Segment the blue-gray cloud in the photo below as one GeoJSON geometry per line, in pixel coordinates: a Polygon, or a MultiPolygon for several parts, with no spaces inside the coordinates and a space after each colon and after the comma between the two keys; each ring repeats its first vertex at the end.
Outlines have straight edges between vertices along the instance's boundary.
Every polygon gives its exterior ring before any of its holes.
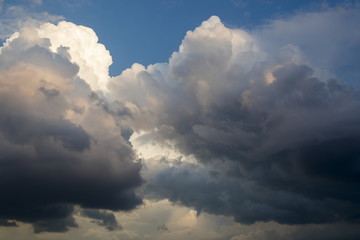
{"type": "Polygon", "coordinates": [[[240,29],[229,29],[216,17],[212,17],[195,30],[188,32],[178,51],[171,56],[168,63],[151,65],[146,68],[136,64],[108,83],[112,97],[121,102],[129,101],[133,102],[131,127],[148,132],[156,142],[166,144],[170,141],[182,154],[195,156],[198,161],[209,169],[216,178],[200,175],[190,167],[182,168],[171,167],[151,177],[148,183],[147,196],[170,199],[190,207],[216,214],[228,215],[243,223],[274,220],[281,223],[294,224],[321,223],[342,221],[355,222],[360,220],[359,203],[359,179],[360,97],[357,88],[352,85],[359,73],[359,69],[353,61],[360,56],[357,50],[348,55],[343,53],[359,47],[357,22],[359,18],[359,9],[334,9],[308,14],[300,14],[286,20],[275,21],[251,33],[240,29]],[[333,66],[351,66],[351,76],[343,73],[333,66]],[[323,44],[329,47],[334,54],[327,53],[323,44]],[[311,16],[314,21],[314,27],[308,20],[311,16]],[[326,29],[324,37],[321,29],[326,29]]]}

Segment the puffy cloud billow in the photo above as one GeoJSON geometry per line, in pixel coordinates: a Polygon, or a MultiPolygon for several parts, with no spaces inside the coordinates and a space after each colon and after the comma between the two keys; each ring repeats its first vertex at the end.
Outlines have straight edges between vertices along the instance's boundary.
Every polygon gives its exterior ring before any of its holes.
{"type": "Polygon", "coordinates": [[[185,156],[194,156],[205,168],[208,174],[200,173],[191,166],[162,168],[149,176],[147,193],[153,197],[164,198],[207,212],[232,216],[238,221],[244,223],[274,220],[281,223],[292,224],[321,223],[343,221],[358,222],[360,218],[359,205],[360,148],[359,144],[360,134],[359,91],[351,85],[358,80],[359,69],[353,61],[360,56],[357,52],[347,52],[359,47],[359,33],[357,24],[346,24],[358,22],[360,15],[358,10],[332,9],[327,12],[303,14],[284,20],[272,22],[262,28],[251,32],[238,29],[227,28],[218,17],[212,17],[193,31],[188,32],[178,51],[173,54],[168,62],[144,67],[137,63],[109,82],[109,89],[113,98],[123,102],[130,101],[133,105],[131,126],[138,130],[147,131],[146,138],[161,144],[174,146],[185,156]],[[338,71],[348,64],[350,69],[348,74],[338,71]],[[308,26],[309,18],[316,19],[316,26],[308,26]],[[339,62],[339,68],[332,67],[339,62]],[[323,42],[329,51],[324,50],[323,42]],[[324,36],[322,29],[326,29],[324,36]]]}
{"type": "Polygon", "coordinates": [[[0,51],[0,146],[1,150],[0,181],[3,197],[0,201],[0,224],[15,225],[14,220],[33,224],[35,231],[65,231],[76,224],[72,216],[75,206],[84,207],[83,215],[94,219],[96,223],[112,230],[121,228],[112,214],[98,209],[117,210],[131,210],[142,202],[135,192],[145,178],[144,197],[169,200],[203,211],[219,215],[233,216],[236,221],[249,224],[259,221],[275,221],[286,224],[349,222],[357,223],[360,218],[359,206],[360,156],[360,96],[356,86],[359,75],[358,65],[360,36],[357,23],[360,19],[359,9],[329,9],[323,12],[301,13],[285,20],[278,20],[252,31],[228,28],[214,15],[194,30],[187,33],[178,51],[173,53],[168,62],[145,66],[136,64],[115,77],[108,77],[108,68],[112,61],[110,55],[91,29],[64,22],[57,25],[45,24],[37,28],[25,28],[8,39],[0,51]],[[198,163],[172,162],[170,158],[158,161],[154,158],[146,159],[141,178],[141,165],[137,159],[135,140],[174,147],[184,158],[193,157],[198,163]],[[135,139],[130,138],[134,131],[142,136],[135,139]]]}
{"type": "MultiPolygon", "coordinates": [[[[0,61],[1,65],[0,73],[0,147],[1,151],[0,164],[0,186],[2,192],[0,202],[0,216],[2,225],[10,225],[9,219],[33,224],[35,232],[50,231],[65,231],[77,225],[72,215],[77,206],[90,209],[131,210],[143,201],[135,194],[135,190],[143,181],[140,175],[141,165],[131,147],[121,135],[122,128],[119,120],[115,121],[113,117],[107,113],[94,97],[99,95],[93,85],[96,78],[89,69],[94,66],[91,61],[72,54],[71,49],[84,47],[77,39],[87,38],[89,42],[97,37],[92,30],[62,21],[58,26],[45,24],[39,29],[25,28],[11,37],[1,49],[0,61]],[[68,27],[78,34],[72,41],[75,46],[69,45],[67,41],[61,42],[63,37],[56,35],[68,27]],[[91,78],[89,82],[82,78],[82,72],[85,65],[91,78]]],[[[96,53],[105,48],[94,40],[94,45],[86,43],[88,51],[96,53]]],[[[98,219],[96,214],[88,215],[98,219]]],[[[103,58],[110,58],[105,54],[103,58]]]]}

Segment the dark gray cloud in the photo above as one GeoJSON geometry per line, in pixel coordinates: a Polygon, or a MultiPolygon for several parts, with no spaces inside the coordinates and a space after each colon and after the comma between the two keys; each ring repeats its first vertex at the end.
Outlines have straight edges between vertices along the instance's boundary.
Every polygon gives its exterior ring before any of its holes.
{"type": "Polygon", "coordinates": [[[9,227],[14,227],[18,226],[16,222],[15,221],[11,221],[4,219],[0,219],[0,226],[9,227]]]}
{"type": "Polygon", "coordinates": [[[157,228],[157,231],[169,231],[167,226],[165,224],[161,224],[163,225],[159,225],[157,228]]]}
{"type": "MultiPolygon", "coordinates": [[[[1,50],[0,59],[1,64],[0,71],[0,152],[0,187],[1,191],[0,206],[1,225],[12,225],[14,220],[32,224],[35,233],[46,231],[63,232],[77,225],[73,216],[75,206],[92,209],[131,210],[143,202],[135,193],[135,189],[141,185],[142,181],[140,174],[141,165],[131,147],[121,135],[122,131],[127,132],[129,127],[121,127],[120,117],[116,122],[105,108],[92,100],[94,93],[88,84],[77,76],[79,67],[69,61],[67,54],[59,54],[50,50],[51,43],[49,39],[39,38],[35,29],[23,29],[19,34],[5,44],[1,50]]],[[[119,228],[113,215],[93,216],[92,217],[101,221],[109,229],[119,228]]],[[[87,210],[88,214],[93,210],[87,210]]]]}
{"type": "MultiPolygon", "coordinates": [[[[198,215],[203,211],[214,214],[219,215],[233,216],[235,221],[247,224],[251,224],[258,221],[276,221],[283,224],[298,224],[321,223],[344,221],[356,221],[358,219],[357,202],[352,202],[347,199],[332,198],[324,199],[324,193],[321,193],[321,198],[312,197],[310,194],[306,195],[301,192],[294,185],[292,191],[287,191],[282,188],[274,189],[273,186],[262,185],[250,180],[235,178],[231,178],[227,176],[219,175],[214,176],[211,170],[198,166],[183,163],[179,166],[168,168],[160,164],[156,167],[161,169],[151,176],[147,176],[148,182],[145,192],[147,197],[158,199],[167,198],[171,201],[193,208],[198,211],[198,215]]],[[[338,195],[341,192],[337,189],[338,195]]]]}
{"type": "Polygon", "coordinates": [[[94,223],[100,226],[104,226],[107,230],[112,231],[117,230],[121,230],[122,228],[118,223],[116,219],[114,214],[110,212],[101,211],[96,209],[86,209],[82,210],[82,212],[83,215],[90,218],[95,219],[94,223]]]}
{"type": "MultiPolygon", "coordinates": [[[[256,32],[251,33],[225,27],[217,17],[212,17],[195,30],[188,32],[178,51],[173,54],[168,63],[151,65],[146,68],[135,65],[110,82],[109,87],[113,97],[119,101],[131,101],[134,106],[130,109],[134,121],[129,125],[138,130],[147,131],[147,135],[152,141],[165,145],[170,143],[184,155],[193,156],[208,169],[208,173],[201,173],[191,166],[162,168],[153,175],[149,174],[146,195],[156,198],[166,198],[201,211],[234,217],[236,221],[249,224],[258,221],[275,221],[286,224],[324,223],[341,221],[356,222],[360,221],[359,203],[360,115],[358,110],[360,106],[359,92],[352,86],[353,78],[346,82],[342,79],[346,75],[333,74],[329,64],[322,65],[308,52],[321,44],[322,37],[316,34],[317,41],[308,41],[306,26],[301,24],[297,16],[289,20],[289,26],[301,25],[291,31],[301,33],[306,44],[315,44],[303,49],[300,40],[278,46],[279,42],[272,43],[271,37],[278,30],[276,23],[256,32]],[[259,41],[258,36],[262,36],[266,43],[259,41]]],[[[348,46],[337,46],[338,41],[345,42],[348,32],[357,31],[353,25],[347,28],[347,21],[358,19],[359,10],[332,9],[327,12],[312,13],[318,23],[330,31],[342,30],[334,41],[327,39],[327,44],[333,43],[335,48],[346,50],[348,46]],[[342,20],[333,28],[332,15],[342,20]]],[[[353,55],[341,59],[345,64],[354,60],[353,55]]],[[[350,43],[351,47],[359,47],[359,41],[350,43]]],[[[358,74],[359,70],[355,66],[351,72],[358,74]]]]}
{"type": "Polygon", "coordinates": [[[280,229],[272,228],[274,229],[269,228],[261,229],[247,233],[244,233],[237,236],[232,237],[231,240],[250,240],[254,239],[263,240],[283,240],[287,239],[300,240],[312,239],[327,240],[337,240],[341,239],[348,240],[353,240],[358,239],[360,233],[358,224],[353,224],[338,223],[334,224],[324,224],[320,225],[316,224],[312,224],[290,227],[288,226],[285,231],[280,229]]]}

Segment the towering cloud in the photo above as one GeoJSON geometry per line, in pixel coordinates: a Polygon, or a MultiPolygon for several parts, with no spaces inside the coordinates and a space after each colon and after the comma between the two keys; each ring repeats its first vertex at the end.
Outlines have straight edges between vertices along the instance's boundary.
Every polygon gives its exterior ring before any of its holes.
{"type": "MultiPolygon", "coordinates": [[[[104,210],[131,210],[143,201],[134,193],[144,180],[143,197],[168,200],[196,209],[199,215],[202,211],[220,215],[232,216],[236,221],[248,224],[260,221],[274,221],[284,224],[358,223],[360,219],[360,197],[359,193],[360,169],[360,97],[355,83],[360,75],[358,63],[353,61],[359,58],[359,31],[356,23],[360,18],[359,9],[330,9],[322,12],[302,13],[290,18],[271,22],[262,28],[251,31],[228,28],[214,15],[194,30],[187,33],[178,51],[173,53],[168,62],[146,66],[136,64],[115,77],[108,77],[108,68],[112,61],[110,55],[91,29],[63,21],[57,25],[45,24],[37,28],[25,28],[8,39],[0,51],[0,152],[0,188],[4,197],[0,199],[0,224],[10,226],[19,221],[32,223],[35,231],[65,231],[72,226],[76,226],[73,216],[75,206],[82,207],[81,213],[110,230],[121,229],[113,214],[104,210]],[[140,177],[141,166],[136,153],[141,148],[139,143],[170,147],[178,151],[176,162],[168,156],[161,159],[144,155],[145,166],[140,177]],[[195,162],[181,160],[192,157],[195,162]]],[[[234,239],[242,239],[248,237],[240,235],[234,239]]],[[[264,232],[263,238],[272,236],[264,232]]],[[[168,229],[164,224],[160,230],[168,229]]]]}
{"type": "MultiPolygon", "coordinates": [[[[68,48],[76,48],[69,44],[69,38],[64,38],[64,25],[69,24],[73,31],[78,31],[77,38],[88,37],[94,32],[86,28],[63,22],[56,26],[48,24],[39,29],[25,28],[11,37],[0,50],[0,92],[0,149],[2,153],[0,159],[0,187],[1,191],[0,208],[1,223],[10,224],[6,219],[32,223],[36,232],[47,231],[64,231],[76,225],[72,216],[75,205],[86,208],[93,209],[130,210],[142,202],[134,191],[141,183],[140,171],[141,165],[129,144],[121,136],[122,127],[119,118],[117,122],[98,102],[100,98],[93,88],[96,74],[90,75],[89,83],[82,78],[81,72],[86,64],[90,69],[94,65],[90,57],[88,65],[85,58],[81,58],[81,44],[78,44],[80,56],[74,55],[68,48]]],[[[103,49],[103,45],[96,45],[95,39],[93,45],[88,44],[87,54],[96,54],[103,49]]],[[[101,215],[89,214],[98,220],[101,215]]],[[[116,221],[110,227],[114,229],[116,221]]]]}
{"type": "MultiPolygon", "coordinates": [[[[193,156],[207,168],[197,168],[183,163],[179,166],[161,167],[149,176],[148,192],[152,197],[165,198],[212,213],[234,216],[237,221],[244,223],[274,220],[281,223],[296,224],[344,221],[358,221],[360,217],[359,204],[360,115],[358,110],[360,106],[359,93],[350,84],[357,79],[350,78],[348,82],[344,81],[345,75],[330,67],[339,60],[320,62],[323,38],[311,27],[307,28],[300,20],[312,17],[316,19],[316,26],[327,29],[326,34],[339,30],[343,34],[326,40],[326,46],[333,46],[334,55],[324,54],[325,57],[337,56],[343,50],[359,48],[359,41],[347,40],[349,34],[351,39],[359,38],[356,25],[346,25],[350,18],[355,22],[359,19],[359,11],[340,9],[321,13],[302,14],[284,21],[276,21],[261,29],[251,32],[225,27],[218,17],[212,17],[193,31],[188,32],[178,51],[173,54],[168,63],[151,65],[146,68],[137,64],[109,82],[111,96],[122,102],[131,102],[134,121],[130,125],[138,130],[147,130],[147,138],[164,145],[169,143],[186,156],[193,156]]],[[[354,66],[350,71],[352,77],[359,75],[358,68],[352,62],[358,53],[342,55],[342,65],[354,66]]]]}

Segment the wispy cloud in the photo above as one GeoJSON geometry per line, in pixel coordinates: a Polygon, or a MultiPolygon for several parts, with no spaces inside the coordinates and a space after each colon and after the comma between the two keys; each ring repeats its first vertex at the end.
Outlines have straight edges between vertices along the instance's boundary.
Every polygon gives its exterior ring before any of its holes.
{"type": "Polygon", "coordinates": [[[33,12],[28,10],[25,6],[17,5],[11,5],[4,7],[3,0],[0,4],[0,9],[2,15],[0,19],[0,39],[4,40],[9,37],[9,36],[23,27],[35,27],[40,25],[46,22],[51,22],[56,23],[64,18],[61,16],[53,15],[46,12],[33,12]]]}

